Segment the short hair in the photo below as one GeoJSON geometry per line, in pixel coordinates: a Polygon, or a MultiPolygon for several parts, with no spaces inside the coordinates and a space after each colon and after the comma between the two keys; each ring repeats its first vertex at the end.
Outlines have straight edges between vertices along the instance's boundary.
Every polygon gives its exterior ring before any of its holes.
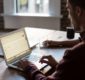
{"type": "Polygon", "coordinates": [[[75,7],[78,6],[83,9],[85,9],[85,0],[69,0],[70,4],[75,7]]]}

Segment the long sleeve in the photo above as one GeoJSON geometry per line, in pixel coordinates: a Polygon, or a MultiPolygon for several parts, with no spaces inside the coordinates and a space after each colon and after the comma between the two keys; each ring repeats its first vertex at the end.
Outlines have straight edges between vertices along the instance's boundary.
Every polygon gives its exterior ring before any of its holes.
{"type": "Polygon", "coordinates": [[[68,67],[71,66],[69,64],[71,63],[70,59],[67,59],[67,54],[69,53],[68,49],[65,53],[65,55],[58,65],[57,64],[57,68],[55,72],[51,75],[47,77],[44,75],[40,73],[37,73],[35,76],[35,80],[63,80],[63,76],[64,78],[66,73],[67,74],[66,72],[68,67]]]}
{"type": "Polygon", "coordinates": [[[62,59],[57,66],[56,69],[55,73],[54,73],[51,75],[47,77],[39,71],[37,72],[35,72],[31,75],[33,76],[34,74],[34,79],[32,80],[85,80],[85,75],[82,73],[85,73],[85,42],[82,42],[72,48],[65,51],[64,57],[62,59]]]}
{"type": "Polygon", "coordinates": [[[54,74],[55,80],[84,80],[85,78],[85,73],[84,75],[85,71],[85,42],[82,42],[78,44],[72,48],[71,48],[67,50],[66,51],[63,58],[59,63],[56,70],[56,74],[54,74]]]}
{"type": "MultiPolygon", "coordinates": [[[[57,65],[57,68],[56,71],[51,75],[46,77],[44,74],[42,74],[39,70],[34,72],[34,73],[32,73],[32,75],[34,77],[33,80],[63,80],[64,77],[66,77],[68,71],[69,70],[70,64],[71,63],[71,60],[68,54],[72,51],[66,50],[65,55],[62,60],[60,61],[60,63],[57,65]]],[[[32,72],[33,72],[33,71],[32,72]]]]}

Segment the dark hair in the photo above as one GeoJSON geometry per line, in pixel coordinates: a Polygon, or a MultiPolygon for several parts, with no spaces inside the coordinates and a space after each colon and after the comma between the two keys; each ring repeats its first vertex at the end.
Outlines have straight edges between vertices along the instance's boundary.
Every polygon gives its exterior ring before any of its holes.
{"type": "Polygon", "coordinates": [[[79,6],[80,8],[85,9],[85,0],[69,0],[70,4],[75,7],[75,6],[79,6]]]}

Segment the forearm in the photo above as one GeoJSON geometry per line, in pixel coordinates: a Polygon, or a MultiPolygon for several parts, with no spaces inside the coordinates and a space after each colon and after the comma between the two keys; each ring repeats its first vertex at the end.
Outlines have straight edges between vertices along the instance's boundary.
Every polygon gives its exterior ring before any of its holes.
{"type": "Polygon", "coordinates": [[[55,80],[54,76],[45,76],[44,74],[39,71],[38,71],[34,73],[29,75],[29,72],[28,75],[29,80],[55,80]]]}
{"type": "Polygon", "coordinates": [[[38,73],[40,74],[36,74],[35,77],[36,78],[32,80],[55,80],[54,76],[50,75],[52,76],[48,76],[46,77],[45,75],[38,73]]]}
{"type": "Polygon", "coordinates": [[[25,71],[27,75],[29,80],[55,80],[53,76],[49,76],[51,77],[48,76],[48,77],[44,75],[40,70],[32,68],[32,67],[29,68],[28,66],[25,71]]]}
{"type": "Polygon", "coordinates": [[[61,45],[65,47],[72,47],[80,42],[79,40],[72,40],[68,41],[69,40],[60,42],[61,45]]]}
{"type": "Polygon", "coordinates": [[[57,47],[72,47],[80,42],[79,40],[68,40],[70,41],[66,40],[68,41],[53,41],[52,46],[57,47]]]}

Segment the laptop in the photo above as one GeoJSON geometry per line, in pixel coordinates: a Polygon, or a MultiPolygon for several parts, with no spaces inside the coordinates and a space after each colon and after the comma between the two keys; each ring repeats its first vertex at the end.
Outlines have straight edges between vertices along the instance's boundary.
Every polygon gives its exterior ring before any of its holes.
{"type": "Polygon", "coordinates": [[[31,48],[30,47],[27,37],[25,30],[25,28],[21,28],[23,29],[19,29],[15,31],[9,33],[2,36],[0,39],[1,48],[4,55],[7,66],[13,68],[20,70],[24,70],[20,68],[17,66],[17,63],[22,59],[26,59],[34,63],[38,68],[38,69],[42,69],[43,67],[47,66],[47,64],[43,64],[39,63],[40,58],[44,55],[40,56],[42,55],[38,55],[38,53],[36,53],[36,51],[33,53],[31,48]]]}

